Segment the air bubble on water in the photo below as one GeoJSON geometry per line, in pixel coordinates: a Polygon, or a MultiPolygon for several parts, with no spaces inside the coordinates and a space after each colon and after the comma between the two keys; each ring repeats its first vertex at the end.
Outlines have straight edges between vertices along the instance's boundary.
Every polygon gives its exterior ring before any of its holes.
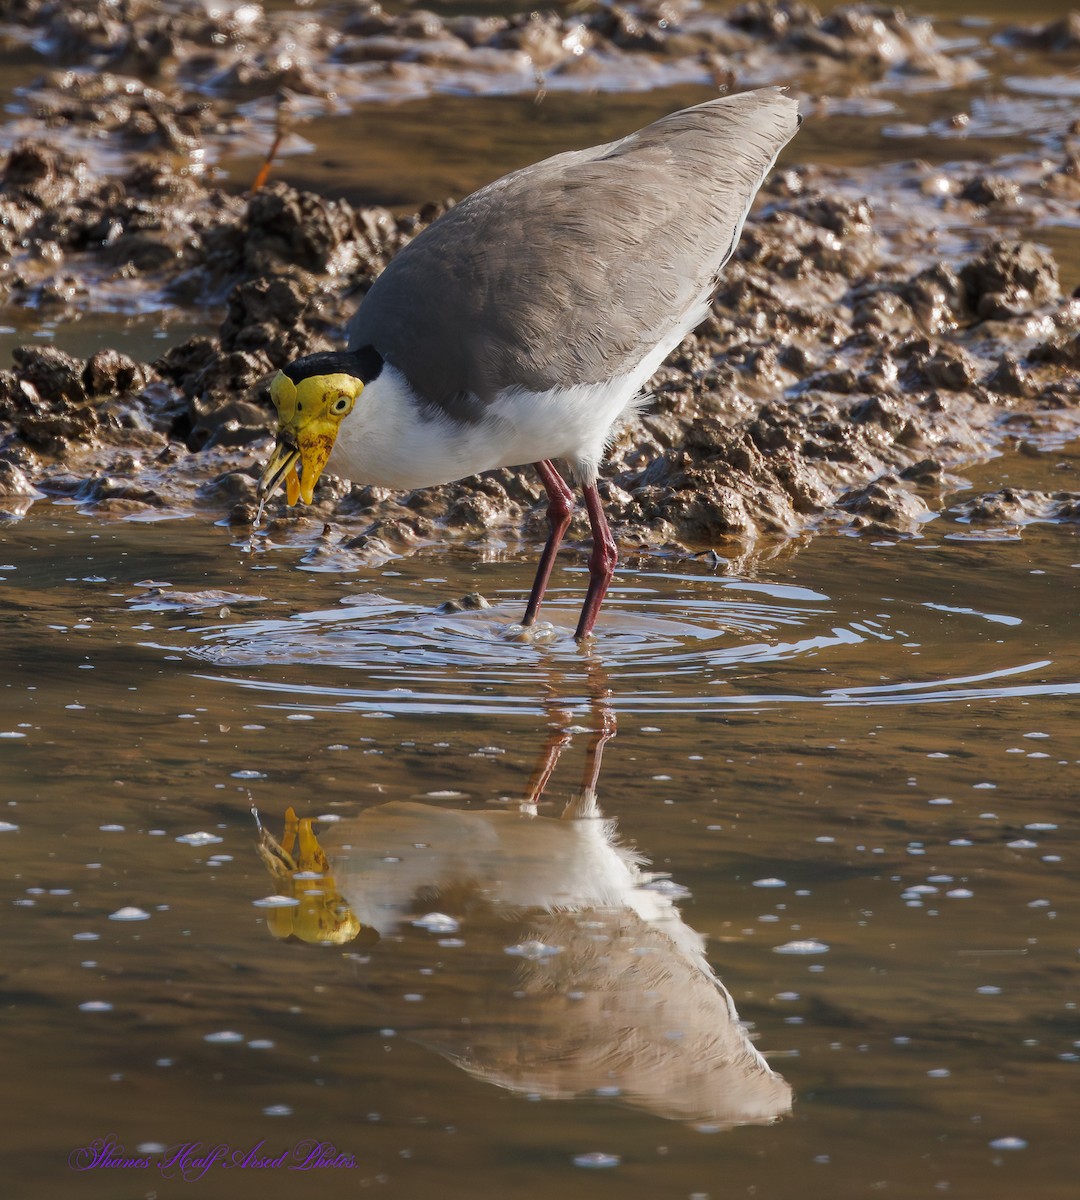
{"type": "Polygon", "coordinates": [[[188,834],[178,836],[175,840],[179,843],[195,846],[202,846],[213,844],[221,843],[224,839],[214,834],[204,831],[199,831],[188,834]]]}
{"type": "Polygon", "coordinates": [[[227,1030],[225,1031],[218,1031],[204,1035],[204,1040],[209,1043],[216,1044],[233,1044],[243,1042],[246,1040],[244,1035],[238,1032],[227,1030]]]}
{"type": "Polygon", "coordinates": [[[664,895],[674,899],[684,899],[690,896],[690,889],[670,879],[661,878],[652,880],[642,885],[642,890],[646,890],[664,895]]]}
{"type": "Polygon", "coordinates": [[[442,933],[446,934],[455,933],[460,929],[460,924],[455,918],[442,913],[432,912],[411,921],[414,927],[421,928],[433,933],[442,933]]]}
{"type": "Polygon", "coordinates": [[[529,939],[524,942],[510,946],[504,947],[504,952],[509,955],[520,957],[530,961],[540,961],[554,956],[562,952],[563,947],[548,944],[536,939],[529,939]]]}
{"type": "Polygon", "coordinates": [[[1026,1149],[1028,1144],[1025,1139],[1015,1136],[1004,1136],[992,1140],[989,1144],[991,1148],[997,1150],[1016,1151],[1026,1149]]]}
{"type": "Polygon", "coordinates": [[[295,897],[279,895],[270,895],[252,902],[254,907],[271,909],[278,908],[299,907],[300,901],[295,897]]]}
{"type": "Polygon", "coordinates": [[[142,921],[150,918],[150,913],[135,906],[126,906],[109,915],[110,920],[130,922],[131,921],[142,921]]]}
{"type": "Polygon", "coordinates": [[[815,939],[801,939],[789,942],[773,948],[775,953],[789,955],[814,955],[828,952],[830,948],[827,944],[815,939]]]}
{"type": "Polygon", "coordinates": [[[622,1160],[619,1156],[600,1152],[591,1152],[574,1156],[573,1161],[576,1166],[589,1169],[599,1169],[612,1168],[618,1166],[622,1160]]]}

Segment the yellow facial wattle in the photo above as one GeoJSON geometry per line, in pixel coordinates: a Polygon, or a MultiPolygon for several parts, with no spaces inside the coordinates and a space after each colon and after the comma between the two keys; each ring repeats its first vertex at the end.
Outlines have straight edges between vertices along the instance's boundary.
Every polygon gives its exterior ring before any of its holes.
{"type": "Polygon", "coordinates": [[[270,393],[278,415],[277,444],[260,477],[259,492],[264,500],[284,482],[289,506],[301,499],[307,504],[312,503],[314,487],[332,452],[341,423],[352,410],[364,386],[361,380],[344,373],[308,376],[296,384],[282,371],[272,380],[270,393]]]}

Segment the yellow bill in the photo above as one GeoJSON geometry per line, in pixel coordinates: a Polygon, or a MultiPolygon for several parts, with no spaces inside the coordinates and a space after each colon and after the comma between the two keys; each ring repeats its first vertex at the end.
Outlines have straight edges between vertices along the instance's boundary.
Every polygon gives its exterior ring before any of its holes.
{"type": "Polygon", "coordinates": [[[342,421],[351,411],[364,385],[361,380],[346,374],[312,375],[295,382],[284,372],[279,372],[271,384],[271,397],[278,414],[277,442],[260,478],[258,490],[261,499],[266,499],[284,483],[288,505],[294,505],[299,498],[306,504],[312,503],[314,488],[330,457],[342,421]]]}

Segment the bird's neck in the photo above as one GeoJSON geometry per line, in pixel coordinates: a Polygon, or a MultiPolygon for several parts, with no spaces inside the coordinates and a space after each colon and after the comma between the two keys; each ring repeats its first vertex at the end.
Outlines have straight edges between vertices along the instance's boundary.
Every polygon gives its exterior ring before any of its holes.
{"type": "Polygon", "coordinates": [[[405,491],[449,482],[487,468],[480,426],[459,426],[419,399],[404,376],[387,362],[376,379],[365,388],[351,414],[343,422],[327,469],[356,483],[405,491]]]}

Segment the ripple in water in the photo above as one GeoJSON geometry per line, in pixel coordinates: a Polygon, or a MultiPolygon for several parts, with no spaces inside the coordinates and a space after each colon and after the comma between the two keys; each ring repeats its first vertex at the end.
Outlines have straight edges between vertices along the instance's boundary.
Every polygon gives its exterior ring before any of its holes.
{"type": "Polygon", "coordinates": [[[586,705],[598,669],[604,673],[615,710],[640,714],[753,711],[800,704],[875,707],[1080,693],[1080,682],[1046,680],[1047,659],[990,662],[979,641],[987,628],[1023,628],[1016,618],[917,600],[888,602],[892,611],[844,616],[823,592],[784,584],[661,573],[636,576],[650,585],[614,588],[603,611],[593,652],[578,647],[571,635],[581,597],[572,588],[544,609],[554,626],[534,640],[514,635],[521,601],[485,609],[446,613],[377,593],[346,597],[340,604],[293,615],[190,627],[191,645],[153,645],[153,649],[184,653],[217,668],[243,668],[245,677],[212,674],[205,677],[264,693],[269,707],[308,712],[334,710],[379,715],[541,712],[536,686],[537,670],[558,671],[570,705],[577,684],[586,705]],[[958,660],[954,641],[958,620],[968,637],[958,660]],[[783,665],[786,691],[772,690],[773,670],[783,665]],[[955,673],[940,669],[947,658],[955,673]]]}

